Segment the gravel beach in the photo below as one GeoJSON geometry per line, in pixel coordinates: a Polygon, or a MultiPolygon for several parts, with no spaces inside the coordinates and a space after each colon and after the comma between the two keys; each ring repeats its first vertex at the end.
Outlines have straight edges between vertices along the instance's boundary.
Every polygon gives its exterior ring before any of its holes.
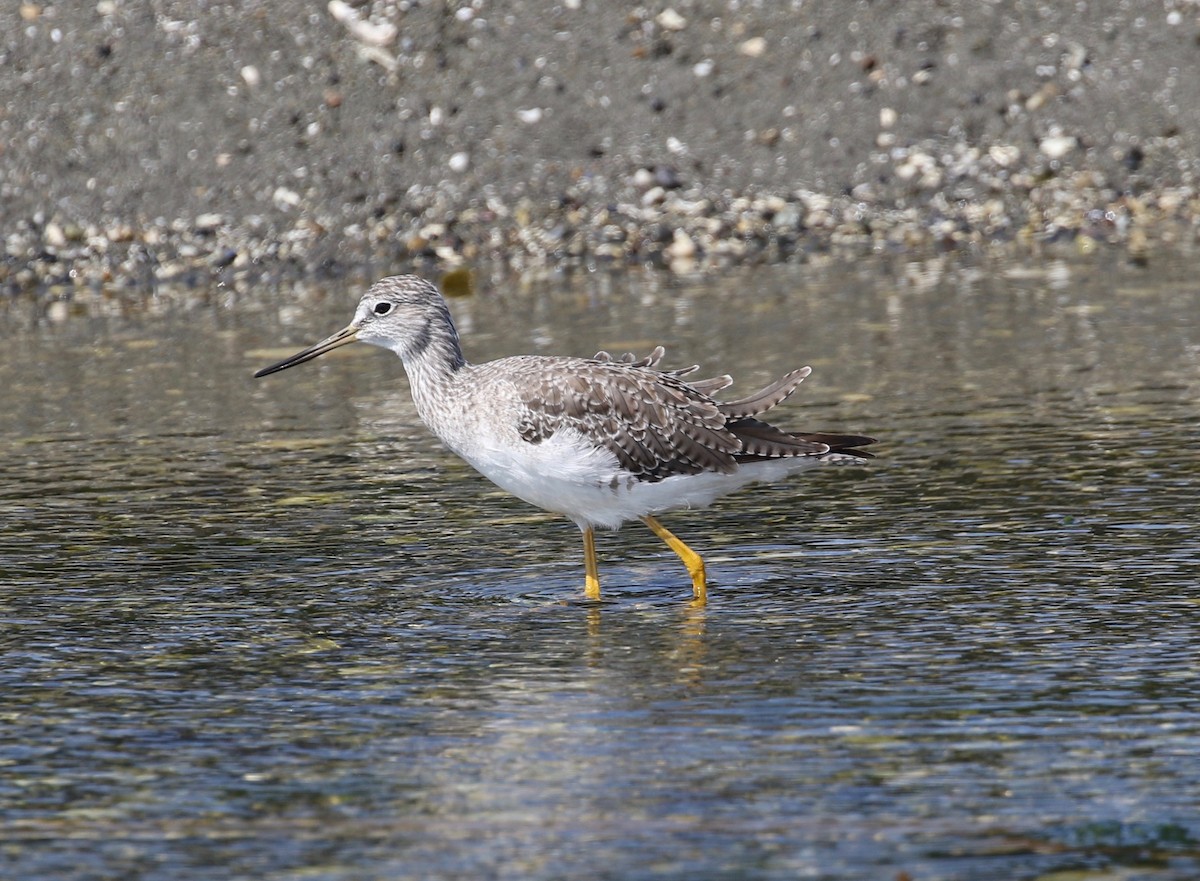
{"type": "Polygon", "coordinates": [[[494,261],[517,271],[560,265],[651,265],[686,274],[740,264],[809,259],[813,254],[1040,248],[1124,248],[1137,261],[1159,248],[1193,248],[1200,230],[1200,4],[1192,0],[834,2],[714,0],[637,5],[596,0],[247,2],[94,0],[81,3],[7,4],[0,9],[0,286],[10,290],[55,284],[142,283],[220,275],[231,280],[336,272],[368,264],[397,268],[427,261],[440,268],[494,261]]]}

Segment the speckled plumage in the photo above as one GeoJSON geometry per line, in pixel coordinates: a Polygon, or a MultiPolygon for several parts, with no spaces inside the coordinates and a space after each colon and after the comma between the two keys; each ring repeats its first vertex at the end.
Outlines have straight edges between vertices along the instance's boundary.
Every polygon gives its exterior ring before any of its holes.
{"type": "MultiPolygon", "coordinates": [[[[407,275],[378,281],[361,300],[351,325],[324,341],[256,374],[260,376],[296,365],[355,339],[394,350],[403,361],[419,416],[447,446],[499,486],[537,506],[566,515],[579,524],[591,555],[591,531],[595,526],[614,527],[637,516],[645,520],[694,568],[686,554],[694,555],[701,574],[692,573],[698,599],[702,599],[703,568],[698,556],[652,519],[654,514],[681,507],[701,506],[749,482],[777,479],[818,462],[868,458],[858,447],[874,442],[866,436],[787,432],[757,418],[785,400],[811,371],[807,367],[793,371],[751,396],[724,402],[712,397],[732,383],[730,376],[688,380],[697,367],[663,371],[658,366],[665,353],[661,346],[640,360],[631,354],[615,359],[603,351],[591,358],[518,355],[476,365],[466,362],[446,303],[432,283],[407,275]]],[[[589,558],[589,595],[594,581],[594,561],[589,558]]]]}

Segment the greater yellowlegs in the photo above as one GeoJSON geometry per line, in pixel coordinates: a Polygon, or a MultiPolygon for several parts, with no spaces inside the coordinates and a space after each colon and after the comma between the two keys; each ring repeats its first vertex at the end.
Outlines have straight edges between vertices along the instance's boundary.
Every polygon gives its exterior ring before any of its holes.
{"type": "Polygon", "coordinates": [[[756,418],[785,400],[811,371],[809,367],[798,369],[748,397],[725,403],[712,396],[733,383],[728,374],[706,379],[684,379],[698,369],[659,370],[663,347],[640,359],[628,354],[616,360],[603,351],[592,358],[516,355],[477,365],[466,362],[447,304],[433,284],[411,275],[379,280],[362,296],[351,324],[326,339],[255,374],[257,378],[300,364],[355,340],[390,349],[402,359],[419,417],[449,449],[506,491],[538,507],[570,517],[582,530],[585,556],[585,596],[598,600],[600,589],[594,542],[595,527],[615,528],[638,517],[677,554],[690,572],[696,604],[707,602],[704,560],[658,521],[655,515],[674,509],[706,506],[717,498],[753,482],[773,481],[820,462],[860,460],[871,455],[856,448],[873,443],[872,437],[784,431],[756,418]]]}

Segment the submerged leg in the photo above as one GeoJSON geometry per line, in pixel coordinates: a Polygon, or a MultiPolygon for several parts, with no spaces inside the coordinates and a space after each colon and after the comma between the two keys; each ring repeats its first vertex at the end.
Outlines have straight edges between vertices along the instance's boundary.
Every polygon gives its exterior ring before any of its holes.
{"type": "Polygon", "coordinates": [[[600,590],[599,577],[594,544],[594,531],[590,526],[583,529],[583,535],[585,559],[585,598],[592,600],[600,600],[600,590]]]}
{"type": "Polygon", "coordinates": [[[687,568],[692,580],[694,595],[694,602],[698,605],[705,605],[707,600],[705,566],[701,557],[686,544],[667,529],[654,517],[648,515],[641,518],[643,522],[671,548],[679,557],[687,568]]]}

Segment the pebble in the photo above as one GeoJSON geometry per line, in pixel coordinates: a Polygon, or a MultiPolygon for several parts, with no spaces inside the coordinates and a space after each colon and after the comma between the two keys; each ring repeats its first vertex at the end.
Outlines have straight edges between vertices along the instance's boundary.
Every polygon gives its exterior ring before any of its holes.
{"type": "Polygon", "coordinates": [[[741,54],[749,57],[756,58],[760,57],[766,52],[767,46],[767,42],[765,38],[761,37],[753,37],[744,41],[739,45],[738,50],[741,54]]]}
{"type": "Polygon", "coordinates": [[[668,7],[656,16],[655,21],[662,29],[669,31],[682,31],[687,25],[687,20],[682,15],[672,8],[668,7]]]}
{"type": "Polygon", "coordinates": [[[649,207],[660,203],[666,198],[666,190],[661,186],[651,186],[642,196],[640,201],[643,207],[649,207]]]}
{"type": "Polygon", "coordinates": [[[1057,135],[1043,138],[1038,145],[1039,151],[1047,158],[1051,160],[1060,159],[1077,148],[1078,142],[1076,137],[1057,135]]]}
{"type": "Polygon", "coordinates": [[[53,248],[64,248],[69,244],[65,233],[62,227],[56,222],[51,222],[46,225],[43,236],[46,245],[53,248]]]}
{"type": "Polygon", "coordinates": [[[631,178],[633,185],[639,188],[647,188],[655,184],[655,172],[648,168],[643,167],[636,170],[631,178]]]}
{"type": "Polygon", "coordinates": [[[995,145],[989,148],[988,153],[989,158],[996,164],[1003,168],[1007,168],[1016,164],[1019,160],[1021,156],[1021,152],[1019,148],[1013,145],[995,145]]]}
{"type": "Polygon", "coordinates": [[[696,247],[695,243],[686,231],[681,228],[677,228],[674,233],[671,243],[666,250],[667,255],[672,259],[689,258],[693,258],[696,253],[696,247]]]}
{"type": "Polygon", "coordinates": [[[669,165],[657,165],[653,170],[652,180],[655,185],[668,189],[676,189],[682,185],[677,169],[669,165]]]}
{"type": "Polygon", "coordinates": [[[381,47],[389,45],[395,41],[399,33],[399,29],[389,22],[374,23],[363,19],[355,8],[343,0],[331,0],[326,7],[333,18],[346,27],[353,37],[368,46],[381,47]]]}
{"type": "Polygon", "coordinates": [[[278,187],[273,191],[272,200],[276,207],[282,210],[288,210],[299,205],[301,201],[301,196],[293,190],[283,187],[278,187]]]}
{"type": "Polygon", "coordinates": [[[896,176],[901,180],[911,182],[921,189],[935,189],[941,185],[943,178],[936,159],[930,154],[918,151],[913,151],[901,163],[896,166],[896,176]]]}

